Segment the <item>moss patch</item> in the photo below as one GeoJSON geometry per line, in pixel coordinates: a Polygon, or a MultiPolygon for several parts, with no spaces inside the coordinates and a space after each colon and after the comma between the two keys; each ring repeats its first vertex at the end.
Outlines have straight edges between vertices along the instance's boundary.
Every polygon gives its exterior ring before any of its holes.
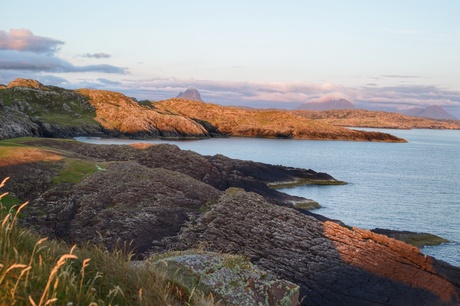
{"type": "Polygon", "coordinates": [[[151,262],[152,268],[159,269],[164,269],[167,278],[184,292],[191,292],[196,288],[207,294],[211,294],[225,305],[298,305],[299,287],[287,281],[275,279],[273,275],[270,275],[254,266],[244,257],[233,255],[199,251],[195,254],[191,253],[181,255],[166,257],[156,261],[151,262]]]}

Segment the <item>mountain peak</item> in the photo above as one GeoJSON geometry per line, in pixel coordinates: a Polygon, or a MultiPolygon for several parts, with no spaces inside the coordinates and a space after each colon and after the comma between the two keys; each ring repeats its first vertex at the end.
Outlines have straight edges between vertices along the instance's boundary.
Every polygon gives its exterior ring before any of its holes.
{"type": "Polygon", "coordinates": [[[201,96],[199,92],[195,87],[191,86],[190,88],[189,86],[185,92],[180,92],[176,97],[176,98],[180,98],[197,101],[201,102],[205,102],[201,99],[201,96]]]}
{"type": "Polygon", "coordinates": [[[349,109],[353,109],[355,108],[353,104],[349,101],[345,99],[341,98],[339,99],[331,99],[323,101],[321,101],[307,102],[300,105],[295,109],[300,110],[317,110],[315,111],[328,110],[349,109]]]}
{"type": "Polygon", "coordinates": [[[425,108],[420,108],[418,107],[412,108],[404,112],[405,115],[413,116],[418,117],[422,117],[436,119],[441,119],[456,120],[456,117],[455,117],[446,111],[440,106],[436,105],[431,105],[425,108]]]}

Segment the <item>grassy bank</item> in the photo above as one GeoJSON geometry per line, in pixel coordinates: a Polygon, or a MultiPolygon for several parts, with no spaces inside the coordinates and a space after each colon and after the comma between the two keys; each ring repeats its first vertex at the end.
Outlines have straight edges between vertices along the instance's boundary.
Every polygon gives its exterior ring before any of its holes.
{"type": "MultiPolygon", "coordinates": [[[[46,238],[41,238],[33,233],[18,226],[17,221],[22,210],[27,209],[27,203],[7,209],[11,204],[8,200],[7,193],[3,193],[0,197],[0,305],[121,305],[213,305],[212,298],[206,298],[196,290],[186,295],[173,284],[167,281],[163,273],[151,269],[135,270],[129,265],[131,254],[126,246],[122,246],[115,251],[109,252],[102,247],[93,246],[81,247],[70,246],[62,242],[50,241],[46,238]]],[[[0,189],[4,184],[5,180],[0,185],[0,189]]]]}

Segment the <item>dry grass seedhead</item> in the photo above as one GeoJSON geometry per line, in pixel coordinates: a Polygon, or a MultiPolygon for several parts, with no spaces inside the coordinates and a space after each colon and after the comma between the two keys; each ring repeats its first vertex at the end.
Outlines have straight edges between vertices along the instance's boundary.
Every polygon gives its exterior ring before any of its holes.
{"type": "MultiPolygon", "coordinates": [[[[202,293],[195,291],[186,296],[181,296],[170,284],[166,279],[164,273],[153,269],[143,269],[135,268],[130,262],[133,255],[129,244],[119,243],[115,250],[109,251],[103,246],[70,247],[65,244],[39,237],[33,233],[23,229],[17,224],[21,211],[29,204],[26,202],[19,206],[14,206],[8,211],[0,204],[0,218],[1,222],[0,233],[0,305],[30,304],[34,306],[59,305],[88,305],[92,306],[123,305],[161,306],[170,305],[201,305],[205,306],[220,305],[213,302],[212,297],[206,297],[202,293]]],[[[5,186],[6,178],[0,184],[0,188],[5,186]]],[[[8,193],[2,193],[0,199],[8,193]]]]}

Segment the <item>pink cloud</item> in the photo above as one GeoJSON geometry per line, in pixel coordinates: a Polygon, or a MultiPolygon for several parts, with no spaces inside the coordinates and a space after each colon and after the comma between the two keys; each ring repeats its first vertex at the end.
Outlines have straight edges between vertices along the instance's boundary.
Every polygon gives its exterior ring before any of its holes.
{"type": "Polygon", "coordinates": [[[0,30],[0,50],[6,50],[27,51],[36,53],[51,54],[55,53],[60,45],[64,44],[64,42],[50,38],[39,36],[34,35],[31,30],[25,29],[10,29],[9,33],[3,30],[0,30]]]}

